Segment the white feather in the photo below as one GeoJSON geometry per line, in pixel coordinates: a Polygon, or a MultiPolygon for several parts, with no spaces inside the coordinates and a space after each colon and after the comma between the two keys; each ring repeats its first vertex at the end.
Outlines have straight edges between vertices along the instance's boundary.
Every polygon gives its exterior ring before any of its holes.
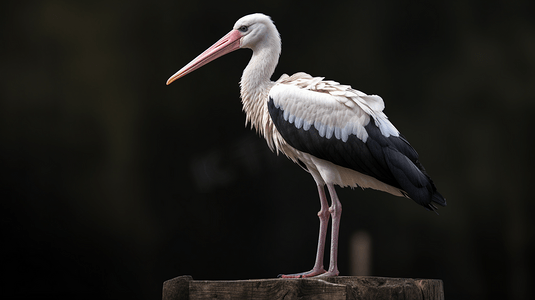
{"type": "Polygon", "coordinates": [[[288,119],[289,124],[290,123],[293,123],[296,117],[296,116],[290,113],[290,115],[288,119]]]}
{"type": "Polygon", "coordinates": [[[290,111],[289,110],[285,110],[283,116],[284,120],[287,121],[289,120],[290,111]]]}
{"type": "Polygon", "coordinates": [[[295,125],[297,129],[300,129],[302,127],[303,123],[303,119],[301,118],[296,118],[294,122],[295,125]]]}
{"type": "Polygon", "coordinates": [[[303,120],[303,129],[306,131],[308,131],[312,125],[312,123],[308,122],[303,120]]]}

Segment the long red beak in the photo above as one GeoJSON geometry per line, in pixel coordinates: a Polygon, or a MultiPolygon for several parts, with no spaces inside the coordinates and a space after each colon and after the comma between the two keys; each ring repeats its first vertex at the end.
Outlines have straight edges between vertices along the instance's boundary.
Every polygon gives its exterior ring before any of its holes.
{"type": "Polygon", "coordinates": [[[173,75],[167,80],[167,85],[191,72],[216,59],[224,55],[236,50],[240,48],[240,41],[242,34],[237,30],[232,30],[226,35],[209,48],[173,75]]]}

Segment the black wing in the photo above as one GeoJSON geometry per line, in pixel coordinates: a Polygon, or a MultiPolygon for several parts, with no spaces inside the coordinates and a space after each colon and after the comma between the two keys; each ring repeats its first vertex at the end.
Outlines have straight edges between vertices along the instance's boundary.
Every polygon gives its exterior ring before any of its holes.
{"type": "Polygon", "coordinates": [[[268,103],[268,110],[276,128],[289,145],[301,151],[372,177],[382,182],[402,190],[412,199],[419,204],[429,209],[436,209],[432,202],[445,206],[447,202],[437,191],[435,186],[423,167],[418,160],[418,154],[403,136],[392,136],[386,137],[382,134],[372,117],[365,127],[368,137],[365,142],[352,133],[346,142],[333,136],[329,138],[320,135],[317,129],[312,125],[306,131],[303,127],[298,128],[292,123],[284,119],[284,111],[282,107],[276,107],[271,96],[268,103]]]}

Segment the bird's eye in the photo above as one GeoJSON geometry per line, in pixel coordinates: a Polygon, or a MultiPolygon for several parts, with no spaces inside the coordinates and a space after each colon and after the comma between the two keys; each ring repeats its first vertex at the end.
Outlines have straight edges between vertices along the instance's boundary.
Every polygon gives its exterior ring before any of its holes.
{"type": "Polygon", "coordinates": [[[237,29],[242,32],[246,32],[248,30],[248,26],[242,25],[244,26],[241,26],[237,29]]]}

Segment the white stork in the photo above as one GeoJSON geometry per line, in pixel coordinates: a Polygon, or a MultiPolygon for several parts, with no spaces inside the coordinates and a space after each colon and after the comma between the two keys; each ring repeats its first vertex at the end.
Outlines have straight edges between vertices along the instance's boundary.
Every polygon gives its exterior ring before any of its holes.
{"type": "Polygon", "coordinates": [[[241,17],[230,32],[168,79],[167,85],[221,56],[241,48],[248,48],[253,51],[252,58],[243,72],[240,84],[242,102],[247,122],[263,136],[271,150],[285,155],[311,174],[317,185],[321,207],[318,213],[320,223],[319,238],[315,264],[311,271],[281,276],[287,278],[338,275],[337,258],[339,226],[342,208],[334,186],[370,188],[409,198],[431,211],[437,210],[436,204],[445,206],[446,202],[419,161],[417,153],[383,113],[384,105],[382,98],[376,95],[369,95],[345,85],[319,77],[313,77],[305,73],[297,73],[291,76],[284,75],[274,83],[270,80],[278,62],[281,51],[281,41],[278,31],[269,16],[258,13],[241,17]],[[323,266],[324,249],[329,217],[332,221],[330,264],[327,272],[323,266]],[[331,200],[330,208],[323,188],[326,184],[331,200]]]}

